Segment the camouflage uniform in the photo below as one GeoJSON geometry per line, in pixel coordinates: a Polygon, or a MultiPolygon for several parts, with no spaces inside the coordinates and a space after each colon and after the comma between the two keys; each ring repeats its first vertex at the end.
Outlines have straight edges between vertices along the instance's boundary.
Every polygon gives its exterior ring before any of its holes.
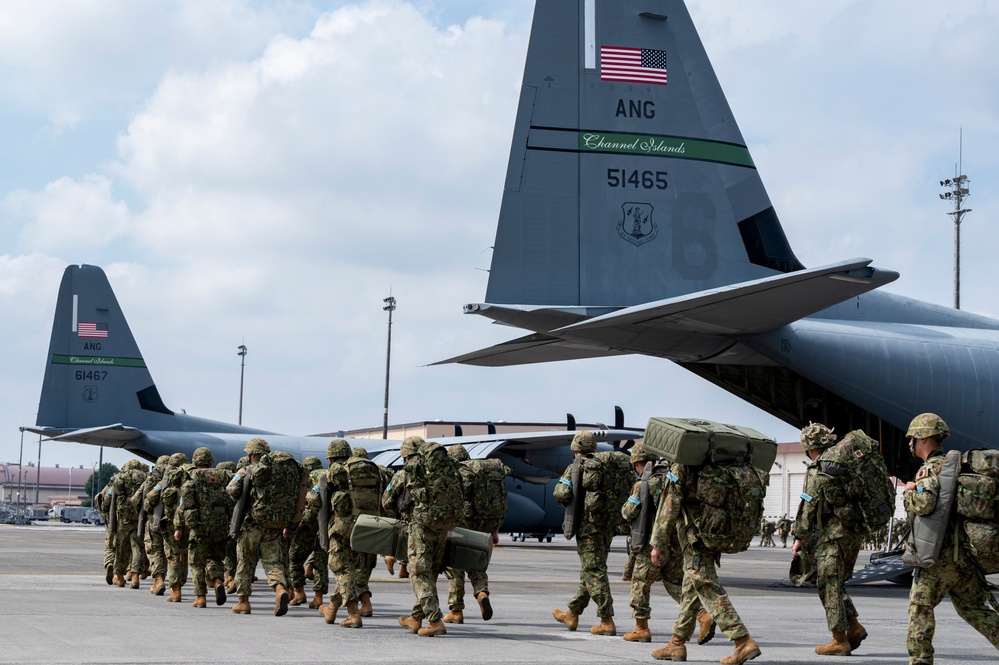
{"type": "Polygon", "coordinates": [[[328,584],[327,551],[320,546],[318,534],[319,522],[318,512],[319,486],[320,479],[326,472],[321,467],[310,471],[309,485],[311,489],[306,500],[306,506],[301,523],[292,535],[289,553],[291,575],[290,582],[295,589],[305,586],[305,564],[311,554],[313,563],[313,592],[321,596],[329,592],[328,584]]]}
{"type": "Polygon", "coordinates": [[[773,522],[768,520],[764,520],[761,530],[762,535],[761,538],[761,547],[775,547],[775,543],[773,537],[776,530],[776,524],[773,522]]]}
{"type": "Polygon", "coordinates": [[[785,515],[778,521],[777,528],[777,534],[781,541],[784,548],[786,548],[787,542],[787,538],[790,532],[792,523],[790,519],[785,515]]]}
{"type": "MultiPolygon", "coordinates": [[[[383,514],[392,518],[408,520],[409,510],[402,505],[406,489],[409,483],[409,479],[404,469],[399,469],[392,475],[383,492],[382,501],[383,514]]],[[[395,557],[386,557],[386,562],[390,569],[392,575],[391,565],[395,562],[395,557]]],[[[399,560],[403,569],[407,569],[409,560],[399,560]]]]}
{"type": "Polygon", "coordinates": [[[114,535],[110,528],[110,520],[111,482],[109,481],[97,496],[96,503],[105,525],[105,542],[103,564],[106,571],[107,583],[111,585],[112,581],[115,555],[114,535]]]}
{"type": "MultiPolygon", "coordinates": [[[[478,518],[479,506],[497,502],[507,505],[506,488],[502,483],[496,487],[475,486],[474,482],[475,464],[471,461],[465,448],[459,444],[449,447],[448,454],[459,463],[463,482],[464,508],[461,526],[467,529],[495,534],[501,525],[492,520],[485,521],[478,518]],[[499,491],[503,496],[484,496],[487,491],[499,491]]],[[[484,619],[489,620],[492,616],[491,604],[488,600],[489,593],[487,572],[459,569],[450,567],[445,571],[448,579],[448,606],[451,611],[448,615],[454,618],[454,622],[463,622],[461,615],[465,607],[464,599],[466,574],[471,583],[473,595],[477,600],[484,619]]],[[[510,469],[495,460],[502,468],[504,475],[509,475],[510,469]]]]}
{"type": "MultiPolygon", "coordinates": [[[[633,552],[634,563],[629,601],[634,619],[648,620],[651,616],[650,594],[652,585],[661,580],[668,595],[680,605],[682,593],[682,559],[675,536],[663,545],[660,560],[663,566],[656,566],[651,559],[652,546],[651,533],[647,543],[638,550],[633,552]]],[[[666,472],[670,471],[670,464],[666,462],[653,463],[647,462],[654,465],[648,479],[648,495],[654,505],[650,507],[653,517],[667,482],[666,472]]],[[[621,508],[622,518],[629,524],[640,518],[641,511],[641,480],[634,484],[630,497],[621,508]]]]}
{"type": "Polygon", "coordinates": [[[228,499],[224,489],[232,478],[232,474],[222,469],[212,469],[213,457],[208,448],[199,448],[194,454],[195,468],[188,472],[189,479],[181,487],[179,503],[174,518],[174,530],[187,529],[189,534],[189,559],[194,581],[195,606],[203,607],[209,581],[216,592],[216,602],[220,605],[225,602],[225,593],[223,585],[225,548],[228,540],[228,525],[232,510],[232,501],[226,501],[219,512],[213,511],[209,502],[213,492],[208,491],[214,486],[228,499]]]}
{"type": "MultiPolygon", "coordinates": [[[[984,636],[999,650],[999,613],[986,605],[990,602],[995,603],[982,572],[974,563],[968,550],[963,530],[958,532],[957,553],[955,558],[954,530],[948,528],[936,563],[927,568],[917,569],[910,592],[907,643],[910,665],[928,665],[934,662],[933,638],[936,628],[934,609],[948,594],[958,615],[984,636]]],[[[939,474],[945,458],[943,451],[937,447],[927,456],[913,483],[909,483],[904,494],[904,504],[910,519],[915,515],[927,515],[933,512],[939,493],[939,474]]],[[[949,432],[944,422],[932,413],[915,417],[906,436],[915,439],[935,438],[941,442],[949,432]]]]}
{"type": "MultiPolygon", "coordinates": [[[[603,625],[615,615],[607,571],[607,561],[609,550],[615,534],[615,527],[621,516],[611,506],[609,511],[599,514],[587,512],[580,521],[575,538],[577,552],[580,562],[580,583],[575,594],[568,603],[568,612],[577,617],[587,606],[592,598],[597,607],[597,615],[603,625]]],[[[568,465],[553,491],[553,498],[565,507],[570,504],[574,489],[571,481],[572,465],[568,465]]],[[[584,431],[576,434],[571,445],[574,452],[590,458],[596,450],[596,441],[591,432],[584,431]]],[[[559,618],[560,610],[555,610],[556,619],[563,623],[567,623],[559,618]]],[[[570,622],[567,626],[573,631],[576,627],[570,622]]]]}
{"type": "Polygon", "coordinates": [[[816,647],[816,652],[822,655],[850,654],[867,635],[866,631],[857,621],[858,613],[845,588],[846,581],[850,579],[865,536],[839,518],[831,505],[824,498],[830,490],[834,491],[841,481],[823,470],[823,462],[830,461],[827,452],[837,439],[830,429],[820,424],[813,423],[801,430],[801,442],[805,451],[821,451],[809,464],[794,526],[796,540],[807,542],[814,540],[818,594],[825,611],[828,629],[833,635],[833,641],[827,645],[816,647]],[[849,649],[844,646],[843,642],[849,642],[849,649]]]}
{"type": "MultiPolygon", "coordinates": [[[[358,559],[350,546],[350,536],[356,519],[353,514],[349,490],[350,482],[348,470],[344,464],[349,457],[337,457],[332,459],[326,472],[328,489],[330,497],[330,511],[328,565],[336,581],[335,597],[331,598],[330,603],[336,606],[345,605],[349,608],[358,603],[360,592],[358,588],[361,575],[358,565],[358,559]]],[[[349,445],[346,449],[349,456],[349,445]]]]}
{"type": "Polygon", "coordinates": [[[169,456],[165,455],[158,458],[155,466],[138,492],[146,521],[144,539],[145,552],[149,563],[150,574],[156,579],[150,591],[157,595],[162,594],[167,570],[167,561],[164,546],[164,540],[158,519],[150,508],[146,497],[161,481],[169,467],[169,456]]]}
{"type": "MultiPolygon", "coordinates": [[[[231,593],[235,591],[235,574],[237,562],[236,549],[236,540],[230,537],[225,540],[225,550],[224,567],[225,577],[227,584],[227,592],[231,593]]],[[[233,476],[237,470],[236,463],[229,461],[224,461],[217,464],[215,468],[227,470],[233,476]]]]}
{"type": "MultiPolygon", "coordinates": [[[[115,555],[114,572],[116,576],[123,576],[126,570],[137,575],[145,570],[145,556],[143,544],[139,540],[137,531],[138,521],[138,509],[130,500],[146,479],[146,473],[141,470],[142,464],[136,460],[130,460],[123,465],[121,472],[115,475],[112,491],[118,495],[115,501],[116,507],[115,555]]],[[[138,588],[137,577],[132,588],[138,588]]]]}

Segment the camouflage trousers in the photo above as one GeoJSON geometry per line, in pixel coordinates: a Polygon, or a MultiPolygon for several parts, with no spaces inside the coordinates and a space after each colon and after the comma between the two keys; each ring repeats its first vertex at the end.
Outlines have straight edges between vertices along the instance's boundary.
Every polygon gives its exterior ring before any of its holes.
{"type": "Polygon", "coordinates": [[[661,567],[655,566],[651,559],[651,546],[647,546],[635,553],[629,602],[634,619],[649,619],[651,615],[651,588],[656,582],[661,580],[668,595],[680,605],[682,597],[682,581],[683,577],[682,558],[678,553],[673,556],[661,567]]]}
{"type": "Polygon", "coordinates": [[[165,575],[167,571],[167,561],[164,549],[163,536],[162,532],[152,530],[147,523],[145,534],[145,550],[149,563],[151,575],[155,576],[161,574],[165,575]]]}
{"type": "Polygon", "coordinates": [[[576,535],[576,546],[580,564],[580,583],[575,594],[568,603],[568,609],[575,614],[580,615],[591,600],[597,605],[597,618],[608,618],[614,616],[613,604],[607,570],[607,561],[609,550],[614,534],[612,530],[608,529],[604,531],[595,531],[576,535]]]}
{"type": "Polygon", "coordinates": [[[106,526],[105,536],[104,557],[104,564],[105,570],[108,565],[114,565],[115,559],[115,539],[114,532],[111,531],[110,527],[106,526]]]}
{"type": "Polygon", "coordinates": [[[444,550],[447,536],[447,530],[434,528],[421,524],[414,523],[409,525],[408,552],[410,579],[416,600],[411,615],[418,620],[426,619],[429,623],[439,621],[443,615],[440,609],[436,582],[443,565],[444,550]]]}
{"type": "Polygon", "coordinates": [[[366,593],[370,594],[369,581],[378,559],[378,555],[370,553],[355,552],[356,562],[359,571],[358,592],[360,596],[366,593]]]}
{"type": "Polygon", "coordinates": [[[265,527],[245,519],[237,543],[237,552],[236,591],[239,596],[250,596],[252,592],[252,583],[258,559],[262,564],[270,587],[274,588],[279,584],[288,589],[286,571],[287,545],[282,536],[282,529],[265,527]]]}
{"type": "Polygon", "coordinates": [[[289,551],[290,585],[295,588],[302,587],[306,584],[305,569],[306,562],[312,554],[314,575],[313,584],[313,590],[324,594],[328,593],[328,572],[326,559],[327,553],[319,547],[318,527],[316,523],[302,522],[292,533],[289,551]]]}
{"type": "Polygon", "coordinates": [[[328,567],[336,582],[336,588],[331,603],[335,605],[342,605],[357,601],[361,592],[359,588],[364,583],[358,563],[359,558],[349,545],[349,535],[331,534],[329,540],[328,567]]]}
{"type": "Polygon", "coordinates": [[[467,576],[472,585],[473,597],[477,597],[480,592],[485,592],[488,596],[488,574],[484,571],[476,571],[451,568],[447,568],[445,573],[448,578],[448,608],[454,611],[463,611],[465,607],[464,599],[465,589],[465,577],[467,576]]]}
{"type": "Polygon", "coordinates": [[[193,576],[194,592],[196,596],[205,596],[207,592],[207,582],[223,578],[224,574],[223,564],[225,553],[226,544],[230,539],[227,535],[224,539],[211,541],[203,540],[196,538],[191,538],[189,544],[189,560],[193,576]]]}
{"type": "Polygon", "coordinates": [[[123,575],[127,571],[144,572],[146,565],[144,548],[138,537],[136,522],[127,522],[119,521],[114,536],[114,548],[115,552],[114,569],[115,574],[123,575]]]}
{"type": "Polygon", "coordinates": [[[167,560],[167,567],[166,584],[171,587],[177,585],[183,586],[187,582],[189,561],[188,551],[189,543],[189,533],[187,529],[182,529],[182,536],[180,540],[176,540],[172,531],[164,532],[164,550],[167,560]]]}
{"type": "Polygon", "coordinates": [[[226,551],[224,563],[225,572],[229,573],[230,577],[234,579],[237,566],[237,554],[236,550],[237,546],[237,540],[227,536],[226,541],[226,551]]]}
{"type": "Polygon", "coordinates": [[[815,551],[817,564],[817,589],[820,600],[825,610],[829,632],[846,632],[849,619],[859,615],[845,588],[845,583],[852,576],[858,555],[863,543],[863,536],[847,536],[838,538],[820,538],[816,545],[815,551]]]}
{"type": "Polygon", "coordinates": [[[715,564],[715,553],[704,548],[699,541],[695,541],[696,533],[687,530],[682,545],[684,574],[682,586],[682,600],[679,614],[673,626],[673,634],[686,641],[690,639],[696,625],[696,618],[701,606],[709,613],[729,639],[733,640],[750,635],[733,606],[723,587],[719,584],[715,564]]]}
{"type": "MultiPolygon", "coordinates": [[[[367,568],[368,554],[355,551],[352,551],[353,563],[353,570],[357,573],[350,581],[356,594],[358,599],[365,593],[370,593],[368,582],[371,571],[367,568]]],[[[331,592],[330,601],[334,606],[342,606],[344,603],[344,597],[338,582],[334,576],[335,585],[331,592]]],[[[323,561],[328,561],[329,555],[327,552],[320,550],[323,561]]],[[[376,558],[378,555],[371,555],[376,558]]]]}
{"type": "Polygon", "coordinates": [[[959,552],[959,561],[954,560],[952,543],[945,542],[937,563],[928,568],[918,570],[910,591],[908,628],[906,641],[910,665],[927,665],[933,663],[934,653],[932,642],[936,627],[934,608],[949,594],[956,613],[976,630],[986,637],[995,649],[999,649],[999,614],[988,605],[990,593],[983,575],[969,560],[970,555],[965,551],[959,552]]]}

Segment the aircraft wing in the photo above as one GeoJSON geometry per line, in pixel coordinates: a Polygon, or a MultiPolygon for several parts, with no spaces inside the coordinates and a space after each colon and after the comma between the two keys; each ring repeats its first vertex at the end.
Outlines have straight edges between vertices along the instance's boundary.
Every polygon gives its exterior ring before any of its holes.
{"type": "Polygon", "coordinates": [[[479,350],[433,363],[433,365],[456,363],[480,366],[494,367],[591,358],[622,355],[626,353],[612,349],[598,347],[591,344],[583,344],[540,333],[536,333],[479,350]]]}
{"type": "Polygon", "coordinates": [[[729,335],[754,334],[768,332],[894,281],[900,276],[897,272],[880,270],[870,267],[871,259],[859,258],[822,267],[793,272],[622,309],[615,312],[569,325],[553,332],[571,334],[611,327],[635,327],[672,326],[692,332],[729,335]]]}
{"type": "Polygon", "coordinates": [[[143,434],[140,430],[118,423],[116,424],[82,429],[66,430],[41,427],[37,428],[25,427],[24,430],[43,436],[48,440],[66,442],[75,442],[101,446],[118,448],[124,447],[127,442],[142,438],[143,434]]]}

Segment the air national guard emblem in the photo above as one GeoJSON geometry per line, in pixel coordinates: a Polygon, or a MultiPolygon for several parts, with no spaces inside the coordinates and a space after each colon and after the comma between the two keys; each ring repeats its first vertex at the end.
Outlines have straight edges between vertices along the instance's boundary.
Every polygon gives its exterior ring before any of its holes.
{"type": "Polygon", "coordinates": [[[97,386],[88,385],[83,387],[83,393],[82,397],[85,402],[92,403],[96,402],[99,398],[99,394],[97,386]]]}
{"type": "Polygon", "coordinates": [[[652,222],[653,205],[646,203],[640,203],[628,202],[622,205],[623,216],[617,227],[618,234],[623,238],[636,246],[640,246],[654,239],[658,233],[658,226],[652,222]]]}

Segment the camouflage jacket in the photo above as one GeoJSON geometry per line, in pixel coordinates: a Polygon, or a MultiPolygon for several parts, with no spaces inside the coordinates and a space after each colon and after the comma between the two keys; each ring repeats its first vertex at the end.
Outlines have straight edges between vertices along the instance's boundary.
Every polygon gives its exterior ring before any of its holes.
{"type": "MultiPolygon", "coordinates": [[[[662,495],[669,481],[665,473],[671,470],[671,463],[663,461],[654,464],[648,480],[649,490],[649,496],[653,506],[653,516],[658,507],[662,495]]],[[[634,482],[630,495],[621,508],[621,515],[625,522],[630,524],[639,517],[641,510],[641,480],[634,482]]]]}
{"type": "Polygon", "coordinates": [[[119,496],[116,502],[117,518],[119,524],[127,523],[134,524],[138,522],[138,509],[136,504],[132,501],[146,479],[147,473],[136,469],[126,470],[115,475],[113,491],[119,496]]]}
{"type": "Polygon", "coordinates": [[[350,484],[349,474],[346,467],[342,464],[333,462],[326,471],[327,484],[330,501],[330,512],[329,535],[344,538],[349,538],[353,525],[356,520],[353,514],[349,490],[350,484]]]}
{"type": "Polygon", "coordinates": [[[309,481],[309,490],[306,496],[306,507],[303,512],[302,523],[303,528],[310,528],[314,530],[318,527],[319,512],[321,508],[320,485],[320,480],[327,472],[323,469],[318,469],[310,472],[309,481]]]}
{"type": "Polygon", "coordinates": [[[693,485],[691,481],[691,474],[688,468],[680,465],[673,465],[671,471],[678,480],[666,483],[659,498],[650,541],[651,546],[662,551],[670,551],[676,548],[686,540],[685,534],[684,501],[684,488],[693,485]]]}
{"type": "Polygon", "coordinates": [[[165,465],[163,467],[156,465],[151,470],[146,479],[133,498],[136,502],[136,505],[140,505],[145,514],[147,522],[152,522],[155,507],[159,502],[159,495],[157,494],[156,501],[151,503],[149,498],[149,494],[159,483],[163,476],[165,469],[170,468],[165,465]]]}
{"type": "Polygon", "coordinates": [[[382,507],[386,515],[400,519],[408,519],[412,505],[407,496],[407,491],[409,483],[407,473],[405,469],[401,469],[395,472],[383,493],[382,498],[382,507]]]}
{"type": "MultiPolygon", "coordinates": [[[[947,454],[941,448],[931,452],[929,456],[917,472],[914,481],[916,485],[916,489],[904,491],[903,502],[910,524],[916,515],[923,516],[930,515],[935,510],[940,490],[939,476],[947,454]]],[[[943,556],[954,548],[954,529],[947,528],[944,537],[941,550],[943,556]]],[[[965,540],[962,536],[959,543],[962,549],[966,547],[965,540]]],[[[959,533],[964,533],[959,529],[959,533]]]]}
{"type": "Polygon", "coordinates": [[[848,528],[836,514],[829,503],[823,500],[826,488],[835,486],[841,481],[820,471],[820,462],[824,461],[825,452],[811,462],[806,472],[803,489],[794,524],[794,538],[806,541],[811,537],[838,538],[859,535],[853,530],[848,528]]]}
{"type": "MultiPolygon", "coordinates": [[[[582,518],[576,528],[577,537],[582,536],[588,536],[616,529],[620,516],[613,510],[602,510],[607,507],[600,505],[600,494],[596,492],[586,491],[582,513],[582,518]]],[[[572,476],[573,464],[569,464],[563,473],[560,480],[555,486],[552,497],[563,506],[568,506],[572,499],[573,493],[581,489],[572,487],[572,476]]],[[[584,454],[582,458],[591,462],[595,459],[593,454],[584,454]]]]}

